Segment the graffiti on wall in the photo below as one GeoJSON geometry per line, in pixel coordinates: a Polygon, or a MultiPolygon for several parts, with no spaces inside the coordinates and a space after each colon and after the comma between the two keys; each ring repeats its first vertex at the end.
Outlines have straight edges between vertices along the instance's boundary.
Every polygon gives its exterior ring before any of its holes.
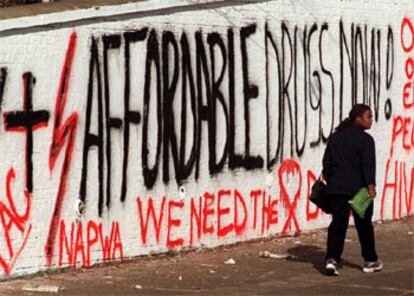
{"type": "Polygon", "coordinates": [[[31,237],[35,226],[47,231],[37,236],[44,241],[42,250],[29,250],[45,258],[45,264],[32,269],[79,265],[91,266],[94,262],[121,259],[142,253],[142,247],[157,250],[198,246],[209,241],[226,243],[279,233],[284,234],[323,225],[328,217],[309,202],[310,188],[319,175],[320,161],[308,162],[309,155],[318,160],[335,127],[346,115],[351,105],[362,102],[371,106],[377,125],[390,126],[390,138],[380,138],[386,144],[376,147],[382,160],[378,164],[385,174],[377,185],[382,191],[379,203],[381,220],[413,214],[414,166],[412,159],[414,147],[414,120],[411,114],[414,108],[414,29],[412,20],[404,16],[400,23],[377,27],[340,20],[336,23],[316,22],[305,25],[293,25],[287,22],[254,23],[217,30],[204,27],[194,30],[168,29],[146,26],[103,32],[72,30],[67,37],[63,60],[54,60],[53,64],[59,65],[59,75],[52,77],[27,69],[21,72],[10,63],[0,63],[0,104],[4,119],[1,140],[5,142],[9,134],[24,136],[20,162],[11,167],[6,160],[0,164],[7,172],[0,201],[0,265],[4,274],[9,276],[31,237]],[[33,216],[37,185],[49,181],[54,185],[43,198],[52,206],[38,222],[33,216]],[[43,83],[54,84],[57,91],[48,98],[40,97],[37,90],[43,83]],[[35,148],[40,143],[47,143],[48,154],[44,158],[35,148]],[[21,100],[23,107],[17,110],[8,107],[11,101],[21,100]],[[71,201],[81,205],[77,213],[66,207],[71,201]],[[217,185],[220,177],[232,181],[217,185]],[[255,176],[255,182],[245,182],[248,176],[255,176]],[[170,188],[178,187],[185,198],[170,188]],[[79,80],[85,80],[84,88],[79,87],[79,80]],[[114,206],[123,209],[113,213],[114,206]],[[23,98],[14,97],[21,91],[23,98]],[[54,103],[39,104],[40,100],[54,103]],[[84,105],[73,104],[84,100],[84,105]]]}
{"type": "Polygon", "coordinates": [[[399,70],[402,72],[403,84],[402,94],[399,99],[399,104],[402,106],[401,113],[394,114],[392,121],[392,135],[390,148],[385,170],[385,180],[383,186],[381,204],[381,218],[385,217],[384,211],[388,199],[392,199],[392,218],[401,218],[404,210],[408,213],[412,213],[413,209],[414,175],[414,170],[412,154],[414,150],[414,119],[412,115],[414,108],[414,28],[413,23],[408,17],[404,17],[401,23],[400,32],[400,40],[403,53],[403,68],[399,70]],[[411,158],[405,159],[401,159],[397,150],[401,150],[411,155],[411,158]]]}

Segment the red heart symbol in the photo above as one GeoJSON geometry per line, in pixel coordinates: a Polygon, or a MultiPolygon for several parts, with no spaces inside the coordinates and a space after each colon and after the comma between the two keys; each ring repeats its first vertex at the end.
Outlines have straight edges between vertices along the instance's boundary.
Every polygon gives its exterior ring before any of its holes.
{"type": "Polygon", "coordinates": [[[283,235],[289,230],[291,230],[291,223],[293,223],[297,232],[300,232],[299,224],[295,215],[295,211],[300,194],[301,189],[302,179],[301,169],[299,163],[293,160],[289,159],[283,162],[280,167],[278,173],[281,196],[281,202],[284,207],[287,214],[287,218],[284,226],[282,232],[283,235]],[[284,177],[286,176],[287,182],[292,186],[285,186],[284,177]],[[292,178],[298,182],[292,182],[292,178]]]}
{"type": "Polygon", "coordinates": [[[0,264],[6,276],[12,271],[13,267],[24,248],[29,237],[32,227],[33,226],[27,222],[30,214],[31,198],[30,193],[25,189],[26,207],[24,214],[20,215],[17,211],[11,189],[11,184],[15,178],[15,173],[13,167],[11,167],[7,175],[6,184],[6,195],[9,206],[2,202],[0,202],[0,222],[2,226],[4,239],[6,243],[9,254],[8,259],[5,259],[4,254],[0,254],[0,264]],[[17,239],[16,233],[21,232],[21,238],[17,239]]]}
{"type": "Polygon", "coordinates": [[[29,224],[22,236],[22,238],[20,241],[21,243],[19,248],[15,248],[13,245],[11,250],[17,250],[12,257],[8,260],[4,259],[2,255],[0,255],[0,265],[3,269],[5,275],[9,275],[12,270],[17,260],[24,248],[26,244],[30,234],[32,228],[32,224],[29,224]]]}

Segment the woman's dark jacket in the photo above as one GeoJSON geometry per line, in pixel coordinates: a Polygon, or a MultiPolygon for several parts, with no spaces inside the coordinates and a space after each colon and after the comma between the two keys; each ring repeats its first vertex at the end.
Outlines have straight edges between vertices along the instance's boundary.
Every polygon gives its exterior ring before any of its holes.
{"type": "Polygon", "coordinates": [[[375,150],[375,142],[371,135],[365,132],[363,127],[357,124],[353,124],[339,132],[335,132],[329,139],[323,158],[323,175],[327,183],[327,194],[338,194],[352,196],[362,187],[370,185],[375,185],[376,163],[375,150]]]}

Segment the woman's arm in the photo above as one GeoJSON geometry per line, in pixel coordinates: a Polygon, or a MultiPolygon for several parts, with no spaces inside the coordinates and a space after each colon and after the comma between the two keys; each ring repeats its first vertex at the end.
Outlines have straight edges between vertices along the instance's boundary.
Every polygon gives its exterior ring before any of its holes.
{"type": "Polygon", "coordinates": [[[363,176],[369,191],[370,196],[373,198],[376,196],[376,192],[375,188],[376,182],[376,162],[375,143],[373,138],[370,135],[365,142],[363,147],[362,164],[362,170],[363,176]]]}
{"type": "Polygon", "coordinates": [[[328,140],[328,143],[325,149],[323,159],[323,168],[322,173],[324,177],[325,180],[327,181],[331,175],[332,169],[331,155],[330,148],[330,143],[328,140]]]}

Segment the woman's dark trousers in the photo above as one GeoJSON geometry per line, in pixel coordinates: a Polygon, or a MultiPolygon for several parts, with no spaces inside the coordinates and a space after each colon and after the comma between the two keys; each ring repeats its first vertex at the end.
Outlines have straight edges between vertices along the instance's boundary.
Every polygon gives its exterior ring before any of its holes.
{"type": "Polygon", "coordinates": [[[375,243],[373,226],[371,221],[373,213],[373,202],[366,211],[364,219],[360,218],[357,213],[353,211],[348,202],[350,196],[336,195],[329,196],[332,209],[332,221],[328,229],[327,253],[326,258],[332,258],[339,262],[341,261],[341,256],[343,252],[346,234],[351,210],[352,210],[356,228],[361,246],[362,255],[365,260],[371,262],[377,261],[378,258],[375,249],[375,243]]]}

